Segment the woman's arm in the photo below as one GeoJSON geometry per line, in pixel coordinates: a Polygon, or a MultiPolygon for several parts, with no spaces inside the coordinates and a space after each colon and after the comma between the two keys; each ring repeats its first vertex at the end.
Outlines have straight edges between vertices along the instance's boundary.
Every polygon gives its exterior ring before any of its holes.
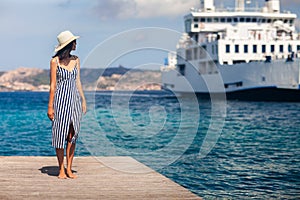
{"type": "Polygon", "coordinates": [[[49,99],[48,108],[48,112],[47,114],[49,119],[52,120],[54,119],[54,110],[53,106],[54,100],[54,95],[56,88],[56,75],[57,65],[56,58],[52,58],[50,62],[50,84],[49,99]]]}
{"type": "Polygon", "coordinates": [[[78,57],[77,56],[77,60],[76,58],[78,73],[76,81],[77,79],[77,86],[79,93],[81,97],[82,103],[82,110],[84,114],[85,114],[87,110],[86,106],[86,102],[82,87],[81,81],[80,78],[80,61],[78,57]]]}

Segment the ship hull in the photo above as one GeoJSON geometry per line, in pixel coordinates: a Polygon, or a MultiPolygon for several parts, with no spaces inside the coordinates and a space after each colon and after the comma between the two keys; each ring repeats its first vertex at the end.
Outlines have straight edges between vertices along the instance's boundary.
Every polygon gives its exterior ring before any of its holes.
{"type": "Polygon", "coordinates": [[[213,95],[217,97],[236,100],[251,101],[277,101],[300,102],[299,76],[300,77],[299,67],[300,69],[299,58],[293,62],[288,63],[284,60],[268,63],[263,62],[238,64],[234,66],[224,66],[220,65],[216,66],[218,73],[206,75],[200,74],[194,66],[187,64],[185,74],[181,76],[177,70],[172,70],[163,72],[163,84],[165,88],[180,95],[197,94],[198,97],[206,99],[211,97],[213,95]]]}

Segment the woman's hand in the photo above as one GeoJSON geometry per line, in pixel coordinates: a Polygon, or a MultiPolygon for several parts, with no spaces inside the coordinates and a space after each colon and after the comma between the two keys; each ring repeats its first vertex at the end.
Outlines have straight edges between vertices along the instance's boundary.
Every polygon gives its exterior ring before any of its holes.
{"type": "Polygon", "coordinates": [[[87,111],[86,102],[84,99],[82,102],[82,110],[85,115],[87,111]]]}
{"type": "Polygon", "coordinates": [[[49,119],[52,121],[54,120],[54,109],[52,107],[48,107],[48,113],[47,114],[49,119]]]}

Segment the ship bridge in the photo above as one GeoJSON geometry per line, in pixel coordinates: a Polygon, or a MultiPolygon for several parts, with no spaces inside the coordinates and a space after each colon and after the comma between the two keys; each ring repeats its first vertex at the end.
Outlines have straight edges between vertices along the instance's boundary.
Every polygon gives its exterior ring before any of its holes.
{"type": "Polygon", "coordinates": [[[183,36],[188,40],[193,40],[189,42],[183,40],[177,45],[186,49],[186,57],[192,60],[199,59],[196,52],[202,52],[197,47],[204,49],[216,63],[232,65],[236,63],[258,61],[265,61],[267,57],[271,56],[271,60],[278,59],[288,59],[291,55],[300,57],[300,49],[299,34],[296,33],[295,22],[297,15],[289,12],[280,12],[280,7],[279,0],[266,0],[264,8],[245,8],[245,0],[236,0],[236,7],[233,9],[216,9],[212,0],[201,0],[201,8],[197,9],[191,9],[190,13],[184,17],[185,25],[185,30],[188,36],[183,36]],[[190,44],[190,48],[187,48],[187,44],[190,44]]]}

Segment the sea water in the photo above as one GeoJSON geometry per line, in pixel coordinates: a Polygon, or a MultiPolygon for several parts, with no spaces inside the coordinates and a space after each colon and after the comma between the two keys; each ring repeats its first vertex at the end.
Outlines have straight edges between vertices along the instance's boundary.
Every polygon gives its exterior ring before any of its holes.
{"type": "MultiPolygon", "coordinates": [[[[227,101],[220,104],[215,104],[211,101],[190,97],[178,97],[170,93],[158,91],[149,92],[107,92],[87,93],[88,107],[88,113],[83,117],[81,130],[76,151],[76,156],[131,156],[205,199],[223,198],[236,199],[300,199],[300,103],[227,101]]],[[[48,93],[38,92],[2,92],[0,96],[0,156],[54,156],[55,152],[51,145],[51,122],[47,117],[48,93]]],[[[134,173],[129,171],[123,173],[134,173]]]]}

